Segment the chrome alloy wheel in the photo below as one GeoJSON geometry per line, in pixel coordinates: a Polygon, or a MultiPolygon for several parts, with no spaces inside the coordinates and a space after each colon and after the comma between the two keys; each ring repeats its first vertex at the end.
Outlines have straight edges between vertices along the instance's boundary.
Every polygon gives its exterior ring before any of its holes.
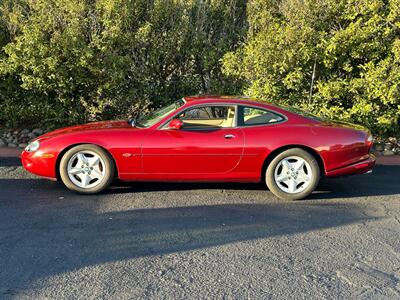
{"type": "Polygon", "coordinates": [[[313,174],[310,166],[308,162],[302,158],[298,156],[290,156],[282,159],[275,168],[274,177],[275,182],[279,188],[283,191],[287,193],[293,194],[301,192],[308,187],[311,181],[313,174]]]}
{"type": "Polygon", "coordinates": [[[103,160],[99,155],[94,152],[90,151],[79,151],[70,158],[67,165],[67,170],[68,176],[72,183],[81,188],[88,189],[97,186],[103,179],[105,175],[105,164],[103,160]]]}

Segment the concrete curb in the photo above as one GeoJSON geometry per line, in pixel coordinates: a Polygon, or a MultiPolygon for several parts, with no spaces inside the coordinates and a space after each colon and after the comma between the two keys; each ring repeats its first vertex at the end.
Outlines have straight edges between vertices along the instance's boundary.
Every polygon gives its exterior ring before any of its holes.
{"type": "Polygon", "coordinates": [[[19,148],[15,148],[1,147],[0,150],[0,157],[19,157],[22,151],[23,150],[19,148]]]}
{"type": "Polygon", "coordinates": [[[378,156],[377,159],[377,164],[380,165],[387,165],[400,166],[400,155],[394,155],[390,156],[378,156]]]}

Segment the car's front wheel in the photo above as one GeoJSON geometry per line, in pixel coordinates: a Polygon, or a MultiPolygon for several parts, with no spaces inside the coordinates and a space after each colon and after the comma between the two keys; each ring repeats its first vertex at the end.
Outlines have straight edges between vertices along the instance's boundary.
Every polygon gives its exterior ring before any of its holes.
{"type": "Polygon", "coordinates": [[[298,148],[293,148],[282,152],[279,154],[271,161],[266,170],[266,182],[269,189],[278,197],[284,200],[298,200],[306,197],[313,192],[319,183],[320,175],[320,169],[315,157],[305,150],[298,148]]]}
{"type": "Polygon", "coordinates": [[[60,176],[65,186],[71,190],[81,193],[90,194],[97,193],[108,187],[111,183],[114,177],[115,169],[112,158],[108,152],[98,146],[90,144],[83,144],[72,148],[65,153],[60,162],[60,176]]]}

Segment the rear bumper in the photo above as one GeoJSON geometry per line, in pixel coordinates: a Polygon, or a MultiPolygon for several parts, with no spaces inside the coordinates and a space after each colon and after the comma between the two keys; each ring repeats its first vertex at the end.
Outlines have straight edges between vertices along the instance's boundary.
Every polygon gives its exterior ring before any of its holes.
{"type": "Polygon", "coordinates": [[[376,161],[376,157],[372,154],[370,154],[369,158],[365,160],[358,162],[354,164],[337,169],[330,171],[326,173],[326,177],[332,177],[350,175],[359,174],[370,173],[375,165],[376,161]]]}

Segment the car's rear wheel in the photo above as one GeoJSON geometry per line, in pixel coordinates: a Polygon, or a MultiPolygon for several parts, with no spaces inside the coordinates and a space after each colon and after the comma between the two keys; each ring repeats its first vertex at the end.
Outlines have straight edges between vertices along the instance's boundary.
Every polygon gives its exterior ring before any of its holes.
{"type": "Polygon", "coordinates": [[[115,169],[112,158],[108,152],[98,146],[89,144],[84,144],[72,148],[65,153],[60,162],[60,176],[65,186],[71,190],[81,193],[90,194],[97,193],[108,187],[111,183],[114,177],[115,169]]]}
{"type": "Polygon", "coordinates": [[[266,170],[266,182],[269,189],[278,197],[284,200],[297,200],[305,198],[313,192],[319,183],[320,177],[320,169],[317,161],[313,155],[303,149],[297,148],[292,148],[282,152],[272,159],[266,170]]]}

